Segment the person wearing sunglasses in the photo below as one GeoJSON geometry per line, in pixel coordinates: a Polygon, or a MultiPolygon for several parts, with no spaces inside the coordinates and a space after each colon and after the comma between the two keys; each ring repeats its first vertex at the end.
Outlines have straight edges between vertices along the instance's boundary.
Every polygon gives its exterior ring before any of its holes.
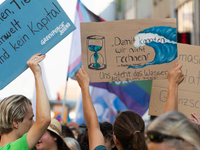
{"type": "MultiPolygon", "coordinates": [[[[165,113],[169,111],[174,111],[172,110],[178,111],[178,87],[184,79],[184,75],[181,70],[182,66],[183,65],[177,64],[170,70],[170,71],[168,75],[168,88],[167,99],[165,107],[164,112],[165,113]]],[[[189,120],[196,124],[200,129],[200,116],[197,115],[197,113],[193,113],[195,112],[191,113],[191,117],[189,117],[189,120]]]]}
{"type": "Polygon", "coordinates": [[[182,113],[175,111],[170,111],[166,113],[162,115],[161,115],[154,120],[147,126],[146,135],[146,140],[148,148],[148,150],[162,149],[163,150],[200,150],[200,145],[199,128],[184,115],[182,113]]]}
{"type": "Polygon", "coordinates": [[[164,139],[174,139],[183,140],[183,141],[185,140],[179,137],[173,136],[172,136],[160,133],[161,132],[151,130],[149,131],[147,131],[146,134],[146,139],[150,140],[151,142],[160,143],[164,141],[164,139]]]}
{"type": "Polygon", "coordinates": [[[161,149],[164,150],[200,150],[200,145],[199,128],[184,115],[176,110],[178,110],[178,88],[179,84],[183,81],[184,77],[184,76],[181,70],[182,66],[183,65],[176,64],[170,71],[168,77],[168,88],[167,101],[165,105],[164,114],[161,115],[154,120],[147,126],[146,135],[146,140],[148,147],[149,150],[161,149]]]}

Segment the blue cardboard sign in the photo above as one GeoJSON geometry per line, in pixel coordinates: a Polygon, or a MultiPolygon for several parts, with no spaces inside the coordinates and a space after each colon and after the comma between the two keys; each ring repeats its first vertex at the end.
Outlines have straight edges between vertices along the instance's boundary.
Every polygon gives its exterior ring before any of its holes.
{"type": "Polygon", "coordinates": [[[24,71],[28,68],[26,63],[33,54],[40,53],[44,54],[52,48],[75,29],[74,25],[56,0],[6,0],[0,7],[0,70],[0,89],[2,89],[24,71]]]}

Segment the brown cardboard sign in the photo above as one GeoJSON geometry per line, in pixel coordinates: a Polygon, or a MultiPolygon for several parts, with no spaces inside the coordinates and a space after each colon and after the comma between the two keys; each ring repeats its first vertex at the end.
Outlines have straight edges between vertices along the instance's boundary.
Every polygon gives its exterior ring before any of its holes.
{"type": "MultiPolygon", "coordinates": [[[[187,116],[191,116],[191,113],[194,112],[200,115],[200,85],[200,48],[199,46],[195,46],[184,44],[178,44],[178,63],[182,65],[183,65],[182,70],[183,73],[185,77],[184,81],[179,85],[178,92],[178,110],[187,116]]],[[[168,80],[166,79],[164,80],[154,80],[152,86],[150,102],[149,109],[149,115],[152,115],[157,116],[163,113],[164,111],[165,104],[167,99],[167,88],[168,80]]]]}
{"type": "Polygon", "coordinates": [[[176,19],[135,19],[133,20],[111,21],[103,22],[99,22],[81,23],[81,36],[82,58],[82,63],[87,73],[89,74],[91,82],[102,82],[119,81],[142,80],[164,79],[167,78],[168,72],[174,65],[177,61],[176,25],[176,19]]]}

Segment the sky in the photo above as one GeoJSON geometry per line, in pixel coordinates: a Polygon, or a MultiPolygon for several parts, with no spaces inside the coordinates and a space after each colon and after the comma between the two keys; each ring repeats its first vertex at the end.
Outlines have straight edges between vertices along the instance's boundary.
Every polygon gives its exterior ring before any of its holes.
{"type": "MultiPolygon", "coordinates": [[[[71,33],[66,37],[48,52],[46,54],[46,58],[39,64],[42,66],[43,72],[43,76],[48,94],[49,99],[53,100],[57,98],[57,93],[60,88],[61,85],[65,84],[66,80],[68,65],[70,48],[71,46],[71,41],[72,33],[71,33]]],[[[24,95],[30,99],[34,97],[35,88],[33,75],[30,69],[28,69],[25,71],[19,76],[4,88],[5,89],[0,90],[0,100],[4,98],[5,97],[15,94],[20,94],[24,95]]],[[[114,0],[81,0],[88,9],[89,9],[98,15],[106,8],[108,4],[109,4],[114,0]]],[[[76,4],[77,0],[57,0],[58,2],[71,20],[73,23],[74,21],[76,4]]],[[[0,3],[4,2],[4,0],[0,0],[0,3]]],[[[69,81],[72,82],[77,82],[75,81],[69,81]]]]}

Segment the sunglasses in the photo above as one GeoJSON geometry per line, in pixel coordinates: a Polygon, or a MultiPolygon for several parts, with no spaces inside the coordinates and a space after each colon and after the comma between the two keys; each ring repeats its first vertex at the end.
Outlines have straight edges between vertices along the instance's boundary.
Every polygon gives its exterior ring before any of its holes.
{"type": "Polygon", "coordinates": [[[152,142],[160,143],[163,142],[164,139],[174,139],[183,140],[183,141],[185,140],[179,137],[172,136],[160,133],[161,132],[153,131],[147,131],[147,138],[152,142]]]}

